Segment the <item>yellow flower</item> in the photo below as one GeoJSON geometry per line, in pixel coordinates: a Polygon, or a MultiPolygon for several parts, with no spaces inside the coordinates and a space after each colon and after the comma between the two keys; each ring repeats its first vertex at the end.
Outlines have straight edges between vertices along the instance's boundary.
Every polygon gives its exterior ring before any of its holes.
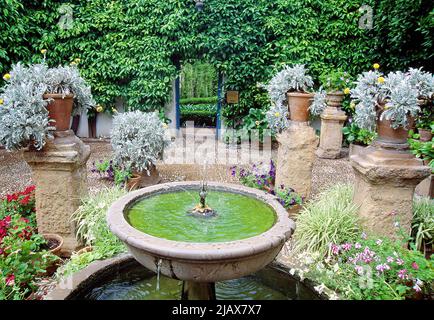
{"type": "Polygon", "coordinates": [[[350,103],[350,107],[353,111],[355,108],[355,103],[353,102],[350,103]]]}
{"type": "Polygon", "coordinates": [[[116,108],[112,108],[112,112],[114,113],[118,113],[117,109],[116,108]]]}
{"type": "Polygon", "coordinates": [[[82,60],[80,58],[76,58],[75,60],[74,58],[74,62],[77,64],[82,60]]]}
{"type": "Polygon", "coordinates": [[[69,64],[72,66],[74,66],[78,64],[74,61],[69,64]]]}
{"type": "Polygon", "coordinates": [[[100,113],[103,112],[104,108],[100,105],[97,105],[96,110],[99,114],[100,113]]]}
{"type": "Polygon", "coordinates": [[[345,88],[344,90],[344,94],[349,94],[350,93],[350,89],[349,88],[345,88]]]}
{"type": "Polygon", "coordinates": [[[164,129],[167,129],[168,127],[169,126],[165,123],[162,124],[164,125],[162,125],[164,129]]]}
{"type": "Polygon", "coordinates": [[[2,99],[0,99],[0,105],[3,105],[4,104],[4,100],[2,99]]]}
{"type": "Polygon", "coordinates": [[[280,113],[279,112],[275,112],[275,117],[280,117],[280,113]]]}
{"type": "Polygon", "coordinates": [[[373,66],[373,68],[377,70],[378,68],[379,70],[380,66],[378,63],[374,63],[373,66]]]}
{"type": "Polygon", "coordinates": [[[256,126],[259,126],[260,122],[258,121],[255,122],[256,126]]]}
{"type": "Polygon", "coordinates": [[[11,76],[9,73],[6,73],[3,77],[3,79],[7,81],[8,80],[12,77],[11,76]]]}
{"type": "Polygon", "coordinates": [[[381,84],[384,83],[385,80],[384,77],[380,77],[382,76],[378,77],[377,81],[379,81],[377,82],[381,84]]]}
{"type": "Polygon", "coordinates": [[[47,52],[47,49],[43,49],[40,51],[44,56],[47,52]]]}

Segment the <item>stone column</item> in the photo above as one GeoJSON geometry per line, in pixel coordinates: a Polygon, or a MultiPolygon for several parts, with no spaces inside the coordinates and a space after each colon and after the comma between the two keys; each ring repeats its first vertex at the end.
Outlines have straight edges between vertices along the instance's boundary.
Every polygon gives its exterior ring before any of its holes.
{"type": "Polygon", "coordinates": [[[349,156],[355,173],[355,188],[353,200],[355,204],[359,206],[359,214],[366,231],[373,234],[397,238],[395,222],[397,218],[403,230],[410,232],[413,213],[413,196],[416,185],[430,174],[430,168],[424,166],[421,160],[417,159],[408,152],[406,145],[399,146],[375,141],[372,146],[365,148],[364,152],[349,156]]]}
{"type": "Polygon", "coordinates": [[[321,115],[321,125],[320,144],[316,154],[319,158],[335,159],[340,157],[342,141],[342,131],[343,125],[347,117],[343,111],[336,107],[327,107],[321,115]]]}
{"type": "Polygon", "coordinates": [[[77,241],[75,235],[75,225],[71,218],[71,216],[79,206],[81,197],[87,194],[87,174],[86,163],[90,155],[90,148],[74,135],[72,131],[54,132],[55,139],[48,141],[45,147],[40,151],[35,151],[29,150],[24,153],[24,158],[30,166],[32,170],[32,177],[36,185],[36,215],[38,230],[39,233],[53,233],[58,234],[63,237],[64,243],[61,252],[62,256],[68,256],[81,245],[77,241]]]}
{"type": "Polygon", "coordinates": [[[276,186],[284,185],[292,188],[298,193],[306,198],[310,196],[311,188],[312,169],[315,156],[315,151],[318,145],[318,139],[313,128],[309,126],[307,122],[297,122],[291,121],[289,127],[284,131],[276,136],[279,144],[278,151],[276,169],[276,186]]]}

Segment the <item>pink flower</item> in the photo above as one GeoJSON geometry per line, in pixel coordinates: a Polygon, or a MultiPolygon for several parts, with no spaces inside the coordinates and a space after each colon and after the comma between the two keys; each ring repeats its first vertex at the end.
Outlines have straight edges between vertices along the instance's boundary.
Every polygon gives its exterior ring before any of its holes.
{"type": "Polygon", "coordinates": [[[355,268],[356,272],[360,275],[362,275],[363,271],[363,267],[361,266],[355,266],[355,268]]]}
{"type": "Polygon", "coordinates": [[[418,270],[419,268],[418,264],[415,262],[413,262],[411,266],[412,266],[413,269],[418,270]]]}
{"type": "Polygon", "coordinates": [[[356,249],[360,249],[361,248],[361,244],[359,243],[355,243],[355,247],[356,249]]]}
{"type": "Polygon", "coordinates": [[[421,289],[416,283],[413,287],[413,289],[417,292],[421,292],[421,289]]]}
{"type": "Polygon", "coordinates": [[[350,243],[346,243],[342,245],[342,249],[345,251],[347,251],[351,249],[352,248],[352,244],[350,243]]]}
{"type": "Polygon", "coordinates": [[[5,282],[7,286],[13,286],[15,283],[15,277],[12,273],[11,275],[7,276],[5,282]]]}
{"type": "Polygon", "coordinates": [[[405,262],[401,259],[399,257],[396,261],[397,264],[399,265],[403,265],[404,263],[405,262]]]}
{"type": "Polygon", "coordinates": [[[394,258],[389,256],[390,257],[386,257],[388,258],[386,259],[388,263],[390,263],[394,262],[394,258]]]}
{"type": "Polygon", "coordinates": [[[331,250],[332,254],[337,255],[339,254],[340,247],[339,245],[331,244],[331,250]]]}
{"type": "Polygon", "coordinates": [[[385,264],[381,264],[376,266],[376,270],[380,272],[383,272],[387,270],[391,270],[390,269],[389,265],[385,264]]]}
{"type": "Polygon", "coordinates": [[[407,269],[406,271],[406,269],[402,269],[398,271],[398,277],[401,279],[408,279],[407,269]]]}

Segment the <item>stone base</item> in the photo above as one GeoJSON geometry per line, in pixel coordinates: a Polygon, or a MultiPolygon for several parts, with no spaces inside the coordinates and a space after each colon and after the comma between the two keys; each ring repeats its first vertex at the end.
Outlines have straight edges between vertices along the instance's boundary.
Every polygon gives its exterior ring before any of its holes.
{"type": "Polygon", "coordinates": [[[355,173],[355,188],[353,202],[359,206],[359,214],[362,224],[367,232],[373,234],[397,238],[397,229],[394,224],[397,219],[402,228],[410,233],[413,212],[412,208],[414,191],[417,184],[430,174],[430,168],[423,166],[423,162],[417,159],[406,150],[399,150],[387,149],[372,146],[365,148],[364,152],[350,156],[350,160],[355,173]]]}
{"type": "Polygon", "coordinates": [[[321,125],[320,144],[318,150],[316,151],[316,155],[321,158],[334,159],[341,157],[342,135],[342,128],[345,121],[347,117],[343,111],[335,107],[327,107],[321,115],[321,125]]]}
{"type": "Polygon", "coordinates": [[[61,256],[68,256],[80,246],[75,237],[75,224],[71,220],[71,216],[80,205],[80,199],[87,194],[87,174],[86,163],[90,155],[90,150],[89,146],[84,145],[82,141],[74,135],[72,130],[61,132],[55,132],[55,139],[48,141],[43,150],[39,151],[34,151],[28,150],[24,153],[24,157],[32,169],[32,176],[36,186],[36,215],[38,230],[39,233],[52,233],[60,235],[64,238],[64,244],[61,250],[61,256]]]}
{"type": "Polygon", "coordinates": [[[309,126],[307,122],[291,122],[290,126],[284,131],[276,136],[279,144],[276,168],[276,186],[284,185],[292,188],[299,194],[305,197],[310,197],[311,185],[312,169],[315,158],[315,151],[318,145],[318,139],[313,128],[309,126]]]}
{"type": "Polygon", "coordinates": [[[434,176],[432,173],[431,175],[420,183],[416,188],[415,193],[420,196],[434,198],[434,176]]]}

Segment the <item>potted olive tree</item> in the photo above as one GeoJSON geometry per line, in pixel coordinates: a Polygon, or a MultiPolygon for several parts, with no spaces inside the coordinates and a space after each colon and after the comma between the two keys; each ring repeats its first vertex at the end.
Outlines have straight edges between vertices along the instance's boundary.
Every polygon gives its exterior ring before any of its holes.
{"type": "Polygon", "coordinates": [[[113,126],[111,134],[111,144],[113,148],[114,163],[123,169],[131,172],[131,177],[127,183],[127,187],[131,190],[161,182],[156,166],[157,160],[162,159],[164,149],[169,143],[169,138],[166,134],[167,125],[161,121],[157,113],[154,112],[146,113],[139,111],[120,113],[113,118],[113,126]]]}
{"type": "Polygon", "coordinates": [[[377,140],[385,143],[400,144],[406,144],[408,137],[408,130],[414,126],[414,118],[421,112],[420,99],[425,98],[431,98],[434,90],[434,81],[431,73],[423,72],[419,69],[411,69],[407,72],[391,72],[386,76],[377,70],[365,72],[360,75],[355,83],[356,87],[350,91],[352,100],[355,105],[355,114],[354,118],[355,122],[359,127],[374,131],[376,129],[378,136],[377,140]]]}
{"type": "Polygon", "coordinates": [[[305,122],[309,120],[309,112],[308,110],[314,94],[307,91],[313,86],[313,81],[311,76],[307,75],[307,70],[304,65],[297,64],[291,67],[286,66],[272,78],[268,84],[263,86],[268,91],[270,98],[275,106],[280,107],[287,103],[289,108],[289,118],[294,121],[305,122]]]}
{"type": "Polygon", "coordinates": [[[14,65],[10,73],[3,75],[7,85],[1,90],[0,97],[2,104],[0,108],[0,142],[9,150],[15,150],[29,146],[38,150],[42,150],[47,138],[52,138],[52,131],[64,131],[69,129],[71,116],[73,112],[78,114],[83,110],[95,104],[89,87],[80,75],[79,71],[75,65],[65,67],[61,66],[50,69],[45,63],[26,66],[20,63],[14,65]]]}

